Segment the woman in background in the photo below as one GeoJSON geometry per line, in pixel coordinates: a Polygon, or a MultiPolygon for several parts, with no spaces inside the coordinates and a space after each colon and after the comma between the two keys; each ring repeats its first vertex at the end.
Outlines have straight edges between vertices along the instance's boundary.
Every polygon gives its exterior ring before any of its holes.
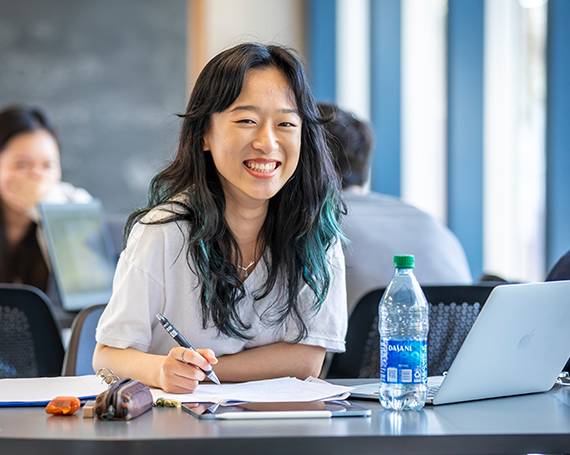
{"type": "Polygon", "coordinates": [[[36,206],[39,202],[59,203],[74,202],[88,202],[92,197],[84,190],[74,188],[71,184],[61,182],[61,170],[59,145],[54,125],[39,108],[20,106],[11,106],[0,112],[0,283],[20,283],[34,286],[46,293],[48,289],[49,263],[45,249],[41,231],[38,227],[38,214],[36,206]]]}
{"type": "Polygon", "coordinates": [[[326,351],[343,352],[347,320],[344,260],[340,243],[339,219],[342,209],[339,178],[335,171],[319,113],[299,60],[292,52],[279,46],[243,44],[220,53],[209,62],[199,76],[184,114],[177,156],[169,166],[152,180],[148,207],[130,217],[131,230],[115,276],[113,296],[99,322],[93,368],[107,367],[120,377],[128,376],[170,392],[192,392],[206,376],[198,367],[208,370],[215,364],[215,372],[222,381],[248,381],[285,376],[306,377],[319,374],[326,351]],[[155,317],[158,312],[167,317],[194,347],[208,348],[194,352],[177,346],[155,317]]]}

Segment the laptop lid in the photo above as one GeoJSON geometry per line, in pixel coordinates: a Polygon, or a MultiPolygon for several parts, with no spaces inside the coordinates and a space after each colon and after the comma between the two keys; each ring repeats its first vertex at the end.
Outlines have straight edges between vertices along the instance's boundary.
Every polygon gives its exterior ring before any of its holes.
{"type": "Polygon", "coordinates": [[[108,303],[112,293],[112,285],[117,259],[101,202],[96,200],[89,203],[73,204],[40,204],[39,209],[41,222],[54,275],[60,295],[62,307],[68,311],[76,311],[91,305],[108,303]]]}
{"type": "Polygon", "coordinates": [[[570,345],[567,339],[570,332],[570,281],[504,285],[496,287],[492,292],[457,355],[433,400],[433,404],[442,404],[547,391],[551,389],[570,355],[570,345]]]}

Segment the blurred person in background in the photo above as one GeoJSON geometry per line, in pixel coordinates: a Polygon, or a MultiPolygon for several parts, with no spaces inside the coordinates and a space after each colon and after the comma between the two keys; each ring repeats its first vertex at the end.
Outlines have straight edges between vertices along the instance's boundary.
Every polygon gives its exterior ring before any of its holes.
{"type": "Polygon", "coordinates": [[[366,190],[365,185],[368,178],[373,138],[372,130],[368,124],[333,105],[320,103],[319,107],[324,116],[332,116],[333,120],[325,126],[329,134],[329,145],[337,163],[337,168],[341,175],[348,215],[344,220],[344,232],[350,243],[345,252],[349,315],[360,299],[371,290],[388,286],[393,276],[393,256],[397,254],[414,254],[417,266],[414,272],[421,285],[457,285],[472,284],[472,279],[465,253],[458,239],[440,220],[394,197],[366,190]]]}
{"type": "Polygon", "coordinates": [[[19,283],[31,285],[49,294],[53,292],[49,287],[53,287],[53,281],[50,277],[50,267],[44,240],[41,230],[38,226],[39,218],[37,207],[38,202],[54,203],[89,202],[92,198],[85,190],[76,188],[68,183],[61,182],[60,152],[58,138],[53,124],[44,112],[38,108],[14,105],[6,108],[0,112],[0,283],[19,283]]]}

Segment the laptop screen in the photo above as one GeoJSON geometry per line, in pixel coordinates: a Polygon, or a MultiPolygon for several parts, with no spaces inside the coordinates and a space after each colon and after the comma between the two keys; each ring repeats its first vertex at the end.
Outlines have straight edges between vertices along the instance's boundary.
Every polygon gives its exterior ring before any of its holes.
{"type": "Polygon", "coordinates": [[[109,302],[112,291],[112,284],[117,261],[110,233],[100,201],[96,200],[90,203],[74,204],[40,204],[39,208],[41,221],[54,274],[63,308],[68,311],[76,311],[88,306],[109,302]]]}

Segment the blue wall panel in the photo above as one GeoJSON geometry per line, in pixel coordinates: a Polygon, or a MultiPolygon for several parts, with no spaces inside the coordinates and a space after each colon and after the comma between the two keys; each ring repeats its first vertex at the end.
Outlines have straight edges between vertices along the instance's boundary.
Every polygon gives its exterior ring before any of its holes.
{"type": "Polygon", "coordinates": [[[547,86],[547,208],[547,265],[549,269],[566,251],[570,250],[570,25],[570,0],[550,0],[548,6],[547,86]]]}
{"type": "Polygon", "coordinates": [[[400,118],[401,108],[401,7],[400,0],[371,0],[371,119],[375,135],[375,142],[373,160],[371,170],[371,188],[375,191],[396,196],[401,196],[401,122],[400,118]]]}
{"type": "Polygon", "coordinates": [[[482,272],[483,230],[483,55],[484,29],[484,0],[449,0],[448,23],[448,225],[457,236],[465,249],[474,280],[479,278],[482,272]]]}
{"type": "Polygon", "coordinates": [[[308,61],[309,65],[308,72],[311,79],[316,100],[322,102],[334,102],[336,98],[336,0],[309,0],[307,13],[308,17],[308,61]]]}

